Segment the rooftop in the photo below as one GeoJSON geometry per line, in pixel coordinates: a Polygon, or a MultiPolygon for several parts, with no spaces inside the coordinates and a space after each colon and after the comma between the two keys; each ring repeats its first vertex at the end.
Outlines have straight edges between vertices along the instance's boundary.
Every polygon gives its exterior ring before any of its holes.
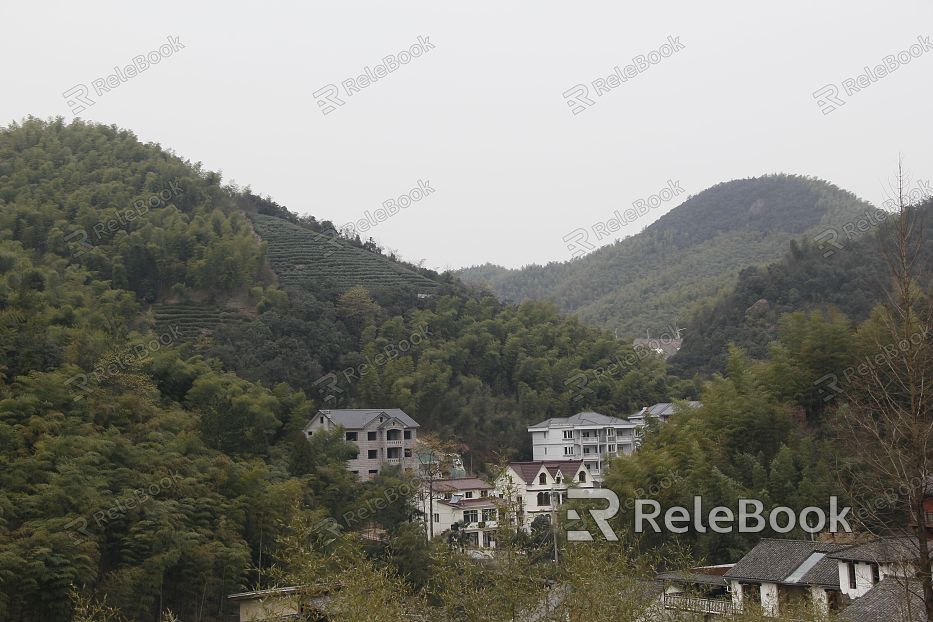
{"type": "Polygon", "coordinates": [[[403,411],[396,408],[388,409],[339,409],[331,410],[323,409],[317,412],[326,416],[332,420],[335,424],[341,425],[348,429],[360,429],[364,427],[378,416],[382,415],[391,418],[396,418],[407,427],[411,427],[415,428],[420,427],[418,423],[403,411]]]}
{"type": "Polygon", "coordinates": [[[551,418],[533,426],[529,427],[529,431],[536,429],[544,429],[556,427],[591,426],[605,426],[636,427],[626,419],[609,416],[594,412],[580,412],[570,417],[564,418],[551,418]]]}
{"type": "Polygon", "coordinates": [[[926,618],[920,582],[915,580],[905,580],[892,577],[886,577],[860,598],[854,600],[842,613],[839,619],[845,622],[891,622],[896,621],[925,622],[926,618]]]}
{"type": "MultiPolygon", "coordinates": [[[[643,419],[647,416],[664,417],[668,417],[676,413],[677,403],[658,403],[644,408],[637,413],[630,416],[630,419],[643,419]]],[[[687,401],[687,405],[692,408],[698,408],[702,406],[702,403],[698,401],[687,401]]]]}
{"type": "Polygon", "coordinates": [[[543,466],[553,478],[559,470],[565,480],[570,479],[578,472],[583,463],[582,460],[564,461],[553,460],[555,461],[542,461],[512,462],[508,465],[527,483],[531,483],[540,471],[543,466]]]}
{"type": "Polygon", "coordinates": [[[795,585],[808,585],[839,586],[838,563],[828,555],[846,547],[837,543],[776,539],[762,539],[756,546],[733,566],[724,576],[728,579],[735,579],[795,585]]]}
{"type": "Polygon", "coordinates": [[[830,556],[837,560],[856,561],[875,563],[888,563],[908,561],[918,558],[919,548],[916,537],[910,536],[892,538],[885,538],[862,544],[852,545],[834,553],[830,556]]]}
{"type": "Polygon", "coordinates": [[[433,483],[433,490],[436,492],[485,489],[493,489],[493,485],[480,478],[462,478],[458,479],[449,479],[435,480],[433,483]]]}

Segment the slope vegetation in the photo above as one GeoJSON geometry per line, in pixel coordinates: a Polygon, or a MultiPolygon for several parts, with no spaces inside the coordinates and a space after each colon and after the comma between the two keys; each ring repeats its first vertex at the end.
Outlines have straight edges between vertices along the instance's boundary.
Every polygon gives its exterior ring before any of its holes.
{"type": "Polygon", "coordinates": [[[618,241],[577,260],[510,270],[488,265],[462,270],[461,277],[468,282],[485,284],[505,300],[551,299],[563,310],[574,312],[583,320],[629,336],[644,336],[647,330],[657,333],[672,326],[682,326],[698,305],[732,286],[739,271],[747,266],[765,264],[781,257],[791,240],[820,234],[829,227],[840,227],[875,209],[847,192],[823,181],[798,176],[774,175],[722,183],[691,197],[637,235],[618,241]]]}

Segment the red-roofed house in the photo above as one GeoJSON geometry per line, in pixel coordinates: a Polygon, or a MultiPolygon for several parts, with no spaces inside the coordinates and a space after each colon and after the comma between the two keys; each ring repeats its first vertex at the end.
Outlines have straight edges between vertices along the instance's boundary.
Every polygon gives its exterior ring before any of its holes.
{"type": "Polygon", "coordinates": [[[515,503],[517,517],[524,529],[529,530],[534,519],[541,514],[549,515],[565,500],[567,489],[571,486],[586,488],[594,488],[594,478],[586,468],[582,460],[561,461],[510,462],[504,474],[496,481],[496,488],[500,497],[506,498],[515,503]]]}

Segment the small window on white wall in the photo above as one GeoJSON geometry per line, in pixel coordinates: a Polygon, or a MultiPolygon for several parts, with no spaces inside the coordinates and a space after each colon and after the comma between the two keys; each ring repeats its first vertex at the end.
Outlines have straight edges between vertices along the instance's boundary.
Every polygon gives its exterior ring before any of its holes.
{"type": "Polygon", "coordinates": [[[574,453],[574,448],[572,447],[564,447],[564,455],[573,455],[574,453]]]}

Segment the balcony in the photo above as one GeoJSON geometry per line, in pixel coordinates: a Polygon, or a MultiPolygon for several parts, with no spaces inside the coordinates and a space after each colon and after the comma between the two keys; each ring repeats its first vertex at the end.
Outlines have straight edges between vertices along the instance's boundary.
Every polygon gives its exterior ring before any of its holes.
{"type": "Polygon", "coordinates": [[[710,614],[730,615],[737,613],[735,606],[731,600],[717,599],[698,598],[680,594],[664,594],[664,604],[665,608],[673,610],[697,613],[710,614]]]}
{"type": "Polygon", "coordinates": [[[589,445],[598,444],[600,441],[599,437],[593,436],[588,437],[581,437],[580,439],[581,443],[585,445],[589,445]]]}
{"type": "Polygon", "coordinates": [[[385,446],[388,447],[402,447],[403,445],[403,440],[399,439],[400,440],[386,440],[385,442],[385,446]]]}
{"type": "Polygon", "coordinates": [[[394,465],[401,464],[402,460],[402,458],[386,458],[386,463],[394,465]]]}

